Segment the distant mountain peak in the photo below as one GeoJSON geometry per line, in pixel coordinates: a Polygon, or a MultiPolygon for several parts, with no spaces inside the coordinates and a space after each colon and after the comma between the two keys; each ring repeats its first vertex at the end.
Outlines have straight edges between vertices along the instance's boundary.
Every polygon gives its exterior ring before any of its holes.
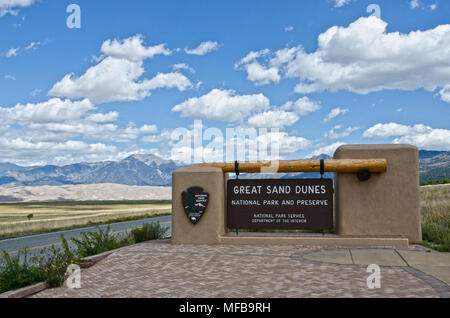
{"type": "Polygon", "coordinates": [[[156,155],[152,154],[134,154],[122,160],[127,160],[131,158],[142,162],[146,164],[146,165],[150,165],[154,163],[158,166],[162,164],[169,164],[174,162],[171,160],[164,159],[156,155]]]}
{"type": "Polygon", "coordinates": [[[330,156],[326,154],[322,154],[315,156],[314,156],[306,159],[309,160],[320,160],[322,159],[327,160],[332,159],[332,156],[330,156]]]}

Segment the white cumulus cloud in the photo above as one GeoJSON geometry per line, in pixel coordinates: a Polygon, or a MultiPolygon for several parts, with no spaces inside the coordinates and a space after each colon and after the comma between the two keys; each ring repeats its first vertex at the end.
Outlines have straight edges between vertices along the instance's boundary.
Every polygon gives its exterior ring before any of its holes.
{"type": "Polygon", "coordinates": [[[255,61],[254,62],[247,64],[244,66],[248,74],[247,79],[253,82],[257,85],[261,85],[268,84],[272,82],[276,83],[280,81],[280,76],[278,73],[278,69],[275,67],[266,68],[259,63],[255,61]]]}
{"type": "Polygon", "coordinates": [[[281,110],[270,110],[265,112],[254,115],[248,119],[249,126],[257,128],[283,128],[287,126],[291,126],[292,125],[299,120],[299,116],[294,113],[281,110]]]}
{"type": "Polygon", "coordinates": [[[184,63],[177,63],[172,66],[173,70],[175,70],[175,71],[184,69],[187,70],[192,73],[195,73],[195,70],[191,67],[188,65],[184,63]]]}
{"type": "Polygon", "coordinates": [[[103,113],[97,113],[90,115],[84,119],[91,122],[102,123],[113,122],[117,120],[119,116],[119,113],[115,111],[111,111],[113,112],[103,113]]]}
{"type": "Polygon", "coordinates": [[[141,79],[144,72],[143,59],[154,57],[157,54],[168,54],[163,46],[147,47],[143,47],[141,36],[135,36],[124,40],[120,42],[116,40],[112,41],[109,40],[103,43],[102,49],[105,54],[110,54],[113,56],[108,56],[95,65],[91,67],[82,75],[77,77],[73,74],[68,74],[53,86],[48,95],[62,97],[66,97],[74,99],[81,98],[87,98],[96,104],[100,103],[118,101],[130,101],[141,100],[150,95],[152,90],[159,88],[176,88],[182,92],[193,85],[188,78],[182,74],[177,72],[169,73],[159,73],[154,77],[150,79],[141,79]]]}
{"type": "Polygon", "coordinates": [[[379,123],[366,130],[363,134],[363,138],[372,139],[388,139],[386,138],[396,137],[393,141],[394,144],[412,144],[422,149],[433,150],[440,150],[438,149],[450,150],[450,130],[446,129],[436,129],[422,124],[418,124],[411,126],[394,123],[383,124],[379,123]]]}
{"type": "Polygon", "coordinates": [[[252,51],[250,52],[243,58],[238,62],[235,64],[235,68],[237,68],[242,65],[247,64],[255,60],[260,57],[268,54],[269,52],[270,54],[270,50],[266,49],[258,51],[252,51]]]}
{"type": "Polygon", "coordinates": [[[76,101],[72,101],[68,99],[63,100],[58,98],[53,98],[45,102],[37,103],[18,104],[12,107],[0,107],[0,117],[5,125],[19,125],[21,129],[16,131],[12,129],[1,134],[10,140],[17,138],[25,140],[31,143],[42,142],[60,142],[67,139],[81,136],[86,139],[93,140],[99,140],[119,142],[129,142],[134,140],[143,135],[156,133],[159,129],[154,125],[145,125],[138,127],[132,123],[126,128],[120,129],[114,122],[119,118],[119,113],[115,111],[104,113],[96,112],[96,107],[87,99],[76,101]]]}
{"type": "Polygon", "coordinates": [[[144,125],[140,127],[137,127],[132,124],[128,127],[122,130],[117,134],[114,136],[113,140],[117,142],[128,142],[132,141],[136,139],[140,136],[150,134],[154,134],[158,132],[158,129],[156,125],[144,125]]]}
{"type": "Polygon", "coordinates": [[[7,14],[16,15],[18,14],[19,9],[27,7],[31,5],[36,1],[34,0],[0,0],[0,18],[7,14]]]}
{"type": "Polygon", "coordinates": [[[334,128],[324,134],[325,136],[331,139],[335,139],[348,137],[351,133],[360,129],[360,127],[349,127],[344,129],[342,126],[338,125],[337,124],[334,128]]]}
{"type": "Polygon", "coordinates": [[[350,0],[332,0],[333,3],[334,1],[334,7],[342,7],[350,3],[352,1],[350,0]]]}
{"type": "Polygon", "coordinates": [[[331,156],[333,156],[336,149],[342,145],[344,145],[344,143],[340,142],[335,142],[335,143],[325,146],[318,148],[313,151],[307,155],[307,157],[311,157],[318,156],[324,154],[331,156]]]}
{"type": "Polygon", "coordinates": [[[450,103],[450,85],[448,85],[441,89],[439,93],[440,93],[441,99],[442,100],[445,102],[450,103]]]}
{"type": "Polygon", "coordinates": [[[330,121],[336,117],[342,114],[348,113],[349,109],[343,109],[339,107],[336,108],[332,109],[329,114],[328,114],[326,118],[324,118],[324,122],[328,122],[330,121]]]}
{"type": "Polygon", "coordinates": [[[214,41],[206,41],[201,43],[195,48],[190,50],[190,49],[185,48],[185,52],[188,54],[193,55],[197,55],[202,56],[207,54],[215,50],[218,50],[219,46],[219,43],[214,41]]]}
{"type": "Polygon", "coordinates": [[[118,149],[114,146],[106,145],[102,143],[88,143],[76,140],[69,140],[62,142],[51,142],[45,141],[37,142],[33,142],[24,138],[10,138],[0,137],[0,157],[4,160],[24,165],[49,164],[68,164],[78,162],[91,162],[115,159],[118,153],[118,149]]]}
{"type": "Polygon", "coordinates": [[[242,67],[247,73],[247,79],[253,82],[257,85],[262,85],[269,84],[271,81],[276,83],[280,81],[279,69],[275,66],[270,66],[266,67],[259,63],[256,59],[269,54],[271,52],[267,49],[257,51],[251,51],[243,58],[235,64],[235,68],[242,67]]]}
{"type": "Polygon", "coordinates": [[[166,55],[170,55],[171,51],[166,48],[166,44],[161,44],[154,46],[149,46],[147,47],[143,45],[143,38],[140,34],[127,38],[121,41],[116,39],[112,40],[107,40],[102,44],[101,51],[108,56],[116,58],[121,58],[129,60],[134,62],[138,62],[148,58],[152,58],[157,55],[161,54],[166,55]]]}
{"type": "Polygon", "coordinates": [[[194,119],[201,119],[230,122],[237,122],[241,121],[250,115],[253,111],[263,110],[268,108],[270,103],[268,98],[262,94],[246,95],[238,95],[232,90],[213,89],[208,93],[200,97],[193,97],[171,108],[173,112],[180,112],[182,117],[188,117],[194,119]]]}
{"type": "Polygon", "coordinates": [[[298,114],[303,116],[317,111],[321,108],[320,107],[318,103],[309,99],[307,96],[305,96],[298,99],[298,100],[294,102],[290,101],[286,102],[281,108],[281,109],[286,110],[291,110],[298,114]]]}
{"type": "Polygon", "coordinates": [[[347,26],[333,26],[318,36],[318,49],[311,53],[307,53],[302,46],[281,49],[273,53],[271,58],[267,63],[257,60],[264,68],[277,67],[282,78],[297,78],[299,81],[294,90],[298,93],[307,94],[326,90],[333,91],[345,90],[361,94],[388,89],[411,90],[422,88],[431,91],[442,88],[450,83],[450,24],[439,25],[427,30],[418,30],[407,33],[395,32],[388,32],[386,22],[374,16],[360,18],[347,26]]]}
{"type": "Polygon", "coordinates": [[[60,122],[68,120],[75,120],[79,118],[89,111],[94,109],[95,107],[88,99],[72,102],[70,99],[62,100],[58,98],[53,98],[45,102],[35,104],[29,103],[25,105],[19,104],[13,107],[5,108],[0,108],[0,114],[4,121],[8,121],[20,123],[31,123],[60,122]]]}

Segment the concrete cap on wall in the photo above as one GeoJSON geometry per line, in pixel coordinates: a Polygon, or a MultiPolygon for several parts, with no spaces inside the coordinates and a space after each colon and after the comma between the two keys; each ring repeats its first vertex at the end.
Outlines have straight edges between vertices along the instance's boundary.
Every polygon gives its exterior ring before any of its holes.
{"type": "Polygon", "coordinates": [[[216,172],[219,173],[223,173],[222,169],[214,167],[183,167],[175,170],[173,173],[179,172],[180,173],[212,173],[216,172]]]}
{"type": "Polygon", "coordinates": [[[349,145],[342,145],[340,146],[335,150],[334,157],[336,157],[336,154],[343,150],[368,150],[366,151],[375,150],[396,150],[400,149],[405,150],[409,149],[412,151],[418,151],[418,148],[415,146],[407,144],[353,144],[349,145]]]}

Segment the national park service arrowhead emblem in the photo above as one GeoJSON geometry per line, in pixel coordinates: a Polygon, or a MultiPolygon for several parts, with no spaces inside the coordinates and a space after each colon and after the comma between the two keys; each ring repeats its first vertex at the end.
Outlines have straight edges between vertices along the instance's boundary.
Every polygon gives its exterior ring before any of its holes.
{"type": "Polygon", "coordinates": [[[206,210],[208,204],[209,194],[204,192],[203,188],[199,187],[192,187],[183,192],[182,193],[182,203],[187,216],[190,221],[194,224],[198,222],[203,215],[206,210]]]}

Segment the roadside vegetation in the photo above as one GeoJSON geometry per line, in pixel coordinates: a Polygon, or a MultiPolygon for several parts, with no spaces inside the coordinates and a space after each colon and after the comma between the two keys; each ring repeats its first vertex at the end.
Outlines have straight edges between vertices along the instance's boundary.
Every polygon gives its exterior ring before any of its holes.
{"type": "Polygon", "coordinates": [[[71,264],[79,264],[81,258],[87,257],[111,250],[149,240],[160,239],[166,238],[168,228],[158,223],[149,223],[124,234],[113,234],[109,226],[104,231],[97,226],[97,231],[89,232],[84,232],[80,238],[72,240],[74,247],[70,246],[68,241],[61,234],[61,247],[58,248],[53,245],[49,248],[45,250],[41,250],[40,254],[35,256],[30,256],[28,250],[22,250],[17,255],[11,256],[7,252],[3,252],[0,258],[0,293],[18,289],[41,282],[47,282],[50,287],[59,287],[64,283],[67,267],[71,264]]]}
{"type": "Polygon", "coordinates": [[[431,185],[446,184],[450,184],[450,178],[443,178],[445,179],[440,179],[425,181],[420,183],[421,186],[431,185]]]}
{"type": "Polygon", "coordinates": [[[444,252],[450,252],[450,184],[446,184],[442,185],[426,186],[420,188],[420,205],[422,221],[422,231],[423,245],[444,252]]]}

